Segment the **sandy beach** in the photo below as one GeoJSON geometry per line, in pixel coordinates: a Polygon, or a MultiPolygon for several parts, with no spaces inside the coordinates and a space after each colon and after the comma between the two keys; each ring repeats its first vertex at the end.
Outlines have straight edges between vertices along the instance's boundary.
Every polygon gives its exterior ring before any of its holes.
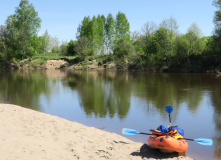
{"type": "Polygon", "coordinates": [[[73,160],[77,159],[86,160],[142,160],[140,159],[148,160],[161,159],[182,160],[186,159],[190,160],[192,158],[179,156],[178,158],[174,155],[166,155],[155,150],[150,149],[140,152],[140,148],[144,144],[135,142],[114,133],[111,133],[97,129],[92,127],[88,127],[78,123],[69,121],[58,117],[35,111],[18,106],[9,104],[0,104],[0,139],[1,143],[0,148],[0,160],[73,160]]]}

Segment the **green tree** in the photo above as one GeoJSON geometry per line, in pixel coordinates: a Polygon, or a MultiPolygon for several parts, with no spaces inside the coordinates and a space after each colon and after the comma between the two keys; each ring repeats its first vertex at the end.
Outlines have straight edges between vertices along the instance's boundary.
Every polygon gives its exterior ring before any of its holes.
{"type": "Polygon", "coordinates": [[[6,26],[2,25],[0,25],[0,59],[7,56],[7,47],[5,43],[5,38],[6,26]]]}
{"type": "Polygon", "coordinates": [[[104,40],[105,30],[104,31],[105,27],[104,29],[105,25],[105,19],[104,15],[100,15],[102,16],[98,15],[97,17],[98,25],[99,40],[100,45],[103,45],[104,44],[104,40]]]}
{"type": "Polygon", "coordinates": [[[118,56],[119,58],[123,56],[133,54],[135,51],[134,47],[131,42],[132,41],[128,41],[127,39],[122,38],[120,39],[116,42],[116,43],[114,47],[114,55],[118,56]]]}
{"type": "Polygon", "coordinates": [[[50,51],[50,34],[49,36],[47,29],[42,36],[40,38],[40,43],[42,50],[43,53],[45,54],[45,53],[50,51]]]}
{"type": "Polygon", "coordinates": [[[98,23],[97,18],[98,17],[94,16],[93,15],[92,20],[90,23],[91,23],[92,30],[91,28],[92,32],[92,35],[90,39],[91,39],[91,44],[92,44],[94,48],[98,48],[99,46],[99,38],[98,23]]]}
{"type": "Polygon", "coordinates": [[[37,33],[40,28],[41,19],[38,16],[38,12],[36,12],[33,5],[29,4],[29,0],[21,0],[19,7],[16,7],[15,14],[9,16],[6,21],[6,44],[8,48],[8,56],[6,57],[10,58],[14,57],[22,59],[28,56],[30,56],[36,53],[37,51],[36,44],[37,33]]]}
{"type": "Polygon", "coordinates": [[[125,39],[130,40],[130,33],[129,29],[130,29],[128,21],[124,13],[119,12],[116,17],[117,17],[115,22],[113,18],[113,17],[110,13],[106,19],[104,15],[93,16],[91,20],[90,17],[85,17],[79,26],[77,31],[77,35],[78,42],[80,39],[80,42],[75,44],[78,46],[76,51],[78,55],[81,52],[86,54],[83,55],[88,55],[95,54],[99,55],[108,53],[112,53],[113,49],[114,43],[118,41],[115,40],[125,39]],[[84,51],[79,51],[80,47],[82,50],[84,47],[84,51]],[[85,45],[82,44],[87,44],[86,51],[85,49],[85,45]]]}
{"type": "Polygon", "coordinates": [[[142,36],[138,39],[142,39],[141,40],[140,46],[142,46],[143,50],[143,52],[144,50],[146,54],[148,57],[149,52],[148,47],[149,42],[151,38],[155,33],[158,27],[157,26],[154,22],[147,22],[147,24],[146,22],[142,28],[143,36],[142,36]],[[145,44],[141,44],[142,42],[145,44]]]}
{"type": "Polygon", "coordinates": [[[59,47],[59,43],[60,43],[58,38],[56,36],[54,37],[50,36],[50,44],[52,53],[59,53],[60,51],[59,47]]]}
{"type": "Polygon", "coordinates": [[[87,17],[85,16],[83,20],[79,26],[77,30],[77,36],[76,34],[77,39],[81,38],[81,37],[85,36],[89,38],[90,38],[91,32],[90,24],[91,20],[89,16],[87,17]]]}
{"type": "Polygon", "coordinates": [[[62,42],[62,44],[60,46],[60,50],[62,55],[67,55],[67,42],[62,42]]]}
{"type": "Polygon", "coordinates": [[[215,27],[213,39],[213,43],[211,43],[213,48],[213,52],[220,57],[221,57],[221,44],[220,46],[221,42],[221,0],[214,0],[213,3],[213,4],[217,9],[215,13],[213,21],[214,21],[215,27]]]}
{"type": "Polygon", "coordinates": [[[161,28],[156,31],[156,32],[152,37],[150,40],[149,45],[149,52],[150,54],[155,55],[158,60],[162,60],[162,59],[171,57],[173,55],[172,50],[173,49],[169,46],[174,42],[171,42],[171,39],[170,34],[171,34],[170,30],[169,30],[165,28],[161,28]]]}
{"type": "Polygon", "coordinates": [[[178,34],[179,31],[178,30],[179,27],[175,18],[173,17],[169,17],[171,18],[165,19],[160,23],[160,27],[163,28],[169,29],[171,32],[172,33],[178,34]]]}
{"type": "Polygon", "coordinates": [[[179,35],[181,36],[177,36],[175,42],[175,48],[176,56],[176,60],[178,64],[183,62],[184,61],[190,62],[189,61],[188,49],[189,50],[188,40],[186,36],[187,35],[179,35]]]}
{"type": "Polygon", "coordinates": [[[116,17],[115,24],[116,35],[116,39],[118,40],[122,38],[129,40],[130,40],[130,26],[125,14],[120,12],[119,11],[116,17]]]}
{"type": "Polygon", "coordinates": [[[186,32],[186,37],[188,41],[189,50],[188,51],[188,55],[195,54],[195,55],[200,54],[202,53],[205,47],[205,45],[203,39],[201,39],[202,37],[202,33],[197,24],[195,23],[193,23],[189,28],[187,34],[186,32]]]}
{"type": "Polygon", "coordinates": [[[216,10],[214,18],[215,28],[215,34],[217,37],[221,37],[221,0],[214,0],[213,3],[213,5],[217,8],[217,12],[216,10]]]}
{"type": "Polygon", "coordinates": [[[90,38],[88,38],[84,36],[85,37],[82,37],[79,39],[78,40],[75,44],[75,50],[77,55],[82,57],[83,58],[87,57],[85,56],[90,56],[94,54],[94,51],[92,47],[91,48],[91,43],[89,39],[90,38]]]}
{"type": "Polygon", "coordinates": [[[175,45],[174,41],[175,43],[176,35],[177,37],[179,32],[178,29],[177,20],[176,22],[175,18],[171,17],[167,19],[165,19],[163,20],[160,25],[161,28],[164,28],[169,30],[169,38],[167,44],[168,42],[168,50],[170,53],[168,54],[173,55],[175,54],[174,47],[175,49],[174,43],[175,45]]]}
{"type": "Polygon", "coordinates": [[[106,49],[108,54],[114,52],[112,51],[113,49],[113,43],[115,39],[115,22],[113,17],[112,14],[108,14],[107,19],[106,17],[105,30],[105,41],[106,49]]]}
{"type": "Polygon", "coordinates": [[[76,54],[75,47],[75,45],[76,41],[70,40],[70,41],[67,45],[67,55],[71,55],[72,56],[76,54]]]}

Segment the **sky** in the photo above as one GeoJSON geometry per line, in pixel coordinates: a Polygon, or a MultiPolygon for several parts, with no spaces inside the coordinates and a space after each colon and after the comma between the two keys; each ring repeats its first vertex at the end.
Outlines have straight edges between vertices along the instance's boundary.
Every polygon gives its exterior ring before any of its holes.
{"type": "MultiPolygon", "coordinates": [[[[132,32],[136,31],[140,32],[145,23],[150,22],[154,22],[158,25],[165,19],[167,19],[171,17],[175,18],[179,27],[179,32],[185,34],[192,23],[196,23],[201,30],[204,36],[208,36],[212,35],[214,27],[213,19],[216,8],[212,4],[212,0],[29,0],[30,3],[32,3],[34,7],[42,21],[40,30],[38,34],[41,35],[47,30],[50,35],[58,38],[60,42],[64,41],[68,42],[71,40],[76,40],[77,29],[79,25],[85,16],[89,16],[91,17],[103,14],[106,18],[110,12],[115,18],[119,11],[125,14],[130,24],[130,31],[132,32]]],[[[19,6],[20,0],[0,0],[0,25],[4,25],[6,20],[8,16],[15,13],[15,8],[19,6]]]]}

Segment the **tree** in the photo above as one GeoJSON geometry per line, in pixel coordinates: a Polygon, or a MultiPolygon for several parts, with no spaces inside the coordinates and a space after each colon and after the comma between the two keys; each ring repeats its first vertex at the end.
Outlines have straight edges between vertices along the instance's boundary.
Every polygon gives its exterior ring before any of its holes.
{"type": "Polygon", "coordinates": [[[70,40],[70,41],[67,45],[67,55],[71,55],[72,56],[76,54],[75,47],[75,45],[76,41],[70,40]]]}
{"type": "Polygon", "coordinates": [[[186,32],[186,37],[188,41],[188,44],[189,48],[188,53],[189,55],[193,54],[198,55],[196,54],[200,54],[202,53],[205,46],[204,41],[200,38],[202,38],[202,33],[197,24],[195,23],[193,23],[189,28],[187,34],[186,32]]]}
{"type": "Polygon", "coordinates": [[[102,45],[104,44],[104,40],[105,30],[104,31],[105,27],[104,29],[105,25],[105,19],[104,15],[100,15],[102,16],[98,15],[97,18],[98,26],[98,30],[99,38],[98,36],[99,45],[103,46],[102,45]]]}
{"type": "Polygon", "coordinates": [[[43,47],[44,54],[46,53],[44,52],[49,52],[51,47],[50,46],[50,34],[49,36],[47,29],[43,35],[41,41],[42,39],[41,44],[43,47]]]}
{"type": "Polygon", "coordinates": [[[79,39],[78,40],[75,44],[75,50],[77,55],[82,57],[85,58],[86,56],[90,56],[94,54],[93,48],[91,46],[90,41],[87,37],[83,36],[85,37],[82,37],[79,39]]]}
{"type": "Polygon", "coordinates": [[[33,5],[29,4],[29,0],[21,0],[19,7],[16,7],[15,14],[8,16],[8,17],[6,21],[6,31],[5,38],[6,36],[6,41],[5,41],[8,48],[8,56],[6,57],[10,58],[14,57],[23,59],[25,57],[30,56],[36,53],[37,49],[38,48],[34,48],[39,45],[34,44],[36,43],[37,33],[40,28],[41,19],[38,16],[38,12],[36,12],[33,5]]]}
{"type": "Polygon", "coordinates": [[[157,26],[154,22],[147,22],[142,28],[143,36],[144,34],[143,38],[145,45],[143,45],[143,49],[148,57],[148,47],[149,41],[156,31],[158,27],[157,26]]]}
{"type": "Polygon", "coordinates": [[[53,53],[59,53],[60,51],[59,47],[59,43],[60,43],[58,38],[56,36],[54,37],[51,36],[50,38],[50,42],[51,50],[53,53]]]}
{"type": "Polygon", "coordinates": [[[90,38],[91,33],[90,22],[91,21],[89,15],[88,17],[84,17],[83,21],[82,21],[77,30],[77,36],[76,34],[77,39],[81,38],[81,37],[85,36],[89,38],[90,38]]]}
{"type": "Polygon", "coordinates": [[[133,54],[135,50],[133,45],[132,45],[131,41],[127,41],[129,40],[123,38],[119,39],[116,43],[114,47],[114,55],[118,56],[119,58],[124,56],[127,55],[133,54]]]}
{"type": "Polygon", "coordinates": [[[113,17],[112,14],[108,14],[107,19],[106,17],[105,30],[105,42],[107,53],[112,53],[113,45],[113,43],[115,39],[115,22],[113,17]]]}
{"type": "Polygon", "coordinates": [[[160,27],[163,28],[168,29],[170,31],[169,34],[169,38],[167,44],[168,42],[168,50],[170,53],[168,54],[173,55],[174,55],[174,51],[175,53],[174,48],[175,48],[174,44],[175,40],[178,35],[179,31],[178,33],[178,29],[177,20],[176,22],[175,18],[171,17],[167,19],[165,19],[161,22],[160,27]]]}
{"type": "Polygon", "coordinates": [[[92,36],[90,38],[92,42],[91,42],[95,49],[96,48],[98,47],[98,43],[99,39],[98,41],[99,37],[98,24],[97,17],[95,16],[92,17],[91,25],[89,25],[93,28],[91,29],[92,31],[92,36]]]}
{"type": "Polygon", "coordinates": [[[3,53],[1,54],[7,56],[7,47],[5,43],[5,38],[6,26],[2,25],[0,25],[0,54],[3,53]]]}
{"type": "Polygon", "coordinates": [[[221,0],[214,0],[213,3],[214,6],[218,9],[215,13],[214,19],[215,27],[215,34],[217,37],[221,37],[221,0]]]}
{"type": "Polygon", "coordinates": [[[178,34],[178,30],[179,26],[178,27],[177,22],[175,18],[171,17],[167,19],[165,19],[160,23],[160,27],[163,28],[169,29],[172,33],[177,34],[178,34]]]}
{"type": "Polygon", "coordinates": [[[63,41],[60,47],[61,53],[63,55],[67,55],[67,42],[65,42],[63,41]]]}
{"type": "Polygon", "coordinates": [[[131,33],[131,41],[134,46],[135,49],[138,54],[142,53],[142,55],[145,51],[147,47],[147,44],[146,44],[144,35],[142,35],[137,31],[135,31],[131,33]]]}
{"type": "Polygon", "coordinates": [[[118,40],[122,38],[129,40],[130,40],[130,26],[125,14],[124,13],[118,12],[118,13],[116,17],[115,24],[116,36],[116,40],[118,40]]]}
{"type": "Polygon", "coordinates": [[[214,52],[221,57],[220,55],[221,53],[221,44],[220,46],[221,42],[221,0],[214,0],[213,3],[213,4],[217,9],[217,11],[215,13],[213,21],[214,21],[215,27],[213,39],[213,49],[214,47],[213,52],[214,52]]]}
{"type": "Polygon", "coordinates": [[[170,45],[172,43],[170,38],[170,34],[171,34],[170,30],[169,30],[165,28],[161,28],[157,30],[155,34],[154,34],[150,40],[149,44],[148,48],[149,46],[149,53],[157,56],[158,58],[159,59],[171,57],[174,53],[172,51],[170,45]]]}
{"type": "Polygon", "coordinates": [[[180,62],[183,60],[187,61],[188,63],[189,61],[189,57],[188,53],[189,49],[188,40],[186,36],[187,35],[179,35],[181,36],[177,36],[175,42],[175,49],[177,61],[180,62]]]}
{"type": "MultiPolygon", "coordinates": [[[[78,48],[83,48],[82,45],[86,43],[84,42],[88,42],[87,44],[91,45],[86,47],[90,49],[86,51],[91,54],[97,53],[96,54],[98,55],[108,53],[112,53],[113,47],[115,40],[118,40],[122,38],[125,39],[130,40],[130,36],[129,25],[128,21],[124,13],[119,12],[116,17],[117,17],[115,22],[113,18],[113,17],[110,13],[106,19],[104,15],[93,16],[91,20],[89,16],[84,18],[80,25],[79,25],[77,33],[77,39],[80,40],[81,38],[81,42],[75,44],[77,45],[81,44],[81,45],[76,48],[80,49],[78,48]]],[[[79,53],[79,49],[77,52],[79,53]]]]}

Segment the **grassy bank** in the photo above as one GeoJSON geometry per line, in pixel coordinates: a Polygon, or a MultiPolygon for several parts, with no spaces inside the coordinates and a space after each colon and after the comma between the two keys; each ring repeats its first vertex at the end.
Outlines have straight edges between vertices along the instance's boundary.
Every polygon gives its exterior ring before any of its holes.
{"type": "Polygon", "coordinates": [[[220,72],[221,66],[220,62],[218,58],[199,55],[198,56],[194,55],[188,57],[182,58],[172,57],[161,59],[151,59],[148,57],[141,55],[130,55],[119,57],[111,55],[102,55],[82,57],[76,56],[63,56],[59,54],[55,53],[41,53],[43,54],[36,55],[30,58],[22,60],[18,60],[14,59],[10,61],[0,60],[0,64],[1,68],[6,69],[30,68],[35,69],[40,69],[44,68],[45,63],[49,60],[62,60],[66,61],[69,65],[68,69],[75,70],[99,69],[106,69],[129,70],[138,70],[158,72],[191,72],[195,73],[204,72],[220,72]]]}

